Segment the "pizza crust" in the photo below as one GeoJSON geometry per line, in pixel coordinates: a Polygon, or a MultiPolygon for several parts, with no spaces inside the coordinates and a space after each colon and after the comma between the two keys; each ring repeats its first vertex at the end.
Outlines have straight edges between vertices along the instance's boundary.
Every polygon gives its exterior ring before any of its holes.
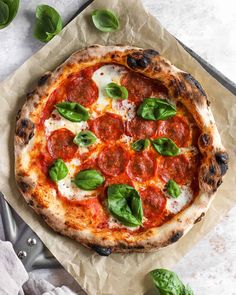
{"type": "Polygon", "coordinates": [[[16,181],[21,192],[28,204],[56,231],[71,238],[76,240],[87,247],[95,249],[101,255],[108,255],[112,252],[148,252],[153,251],[177,241],[190,230],[192,226],[204,216],[214,197],[214,193],[222,182],[222,178],[228,167],[228,156],[222,144],[213,116],[209,107],[210,103],[205,92],[199,83],[189,74],[178,69],[156,51],[151,49],[144,50],[139,48],[127,46],[106,46],[94,45],[73,54],[60,66],[54,72],[48,72],[39,79],[37,88],[27,95],[26,102],[18,114],[17,118],[15,136],[15,165],[16,181]],[[149,229],[135,238],[127,236],[124,240],[114,239],[113,237],[107,238],[99,233],[95,233],[88,230],[76,230],[70,225],[74,218],[68,222],[65,217],[63,206],[53,193],[37,186],[37,175],[29,173],[29,169],[27,165],[32,146],[35,140],[35,126],[38,122],[38,115],[44,107],[49,95],[60,83],[66,76],[87,67],[99,63],[116,63],[127,67],[152,79],[159,79],[169,91],[169,95],[176,103],[181,102],[192,115],[201,131],[198,143],[202,158],[199,174],[199,181],[200,193],[189,207],[173,217],[170,221],[157,228],[149,229]]]}

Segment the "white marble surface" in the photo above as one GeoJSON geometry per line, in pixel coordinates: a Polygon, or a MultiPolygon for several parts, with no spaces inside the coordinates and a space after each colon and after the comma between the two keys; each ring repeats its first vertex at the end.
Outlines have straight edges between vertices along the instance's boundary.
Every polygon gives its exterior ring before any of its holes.
{"type": "MultiPolygon", "coordinates": [[[[145,7],[160,20],[163,25],[174,35],[184,43],[210,62],[218,69],[236,83],[236,40],[235,36],[236,28],[236,5],[235,0],[200,0],[196,1],[192,0],[143,0],[145,7]]],[[[216,227],[216,228],[203,239],[176,265],[174,269],[185,282],[190,284],[197,295],[236,295],[236,233],[235,229],[236,221],[236,208],[233,208],[216,227]]],[[[4,79],[22,64],[26,59],[44,45],[32,37],[32,26],[34,11],[37,4],[42,2],[38,0],[22,0],[20,10],[16,18],[12,24],[4,30],[0,30],[0,81],[4,79]]],[[[44,2],[57,8],[60,12],[65,22],[73,15],[83,1],[79,0],[48,0],[44,2]]],[[[77,288],[71,277],[63,270],[59,270],[54,273],[42,271],[37,275],[44,277],[48,277],[53,284],[58,285],[66,284],[76,290],[77,288]]],[[[0,238],[3,237],[1,230],[1,221],[0,224],[0,238]]]]}

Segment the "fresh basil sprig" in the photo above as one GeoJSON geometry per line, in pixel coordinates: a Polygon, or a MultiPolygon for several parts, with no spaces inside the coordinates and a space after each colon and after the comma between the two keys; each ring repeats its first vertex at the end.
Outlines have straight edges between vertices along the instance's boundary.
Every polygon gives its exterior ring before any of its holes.
{"type": "Polygon", "coordinates": [[[62,159],[56,159],[53,164],[49,169],[49,175],[52,181],[57,182],[63,179],[67,176],[68,172],[68,169],[65,163],[62,159]]]}
{"type": "Polygon", "coordinates": [[[119,29],[119,20],[114,13],[108,10],[94,10],[92,14],[92,20],[95,27],[99,30],[103,32],[111,32],[115,31],[119,29]]]}
{"type": "Polygon", "coordinates": [[[121,223],[127,226],[134,227],[138,226],[142,224],[143,212],[141,199],[138,192],[132,187],[128,185],[124,184],[113,184],[108,187],[108,206],[109,210],[113,216],[117,218],[121,223]]]}
{"type": "Polygon", "coordinates": [[[147,98],[142,102],[137,111],[138,116],[139,116],[144,119],[149,120],[166,120],[176,115],[176,107],[167,101],[163,99],[155,98],[147,98]]]}
{"type": "Polygon", "coordinates": [[[89,169],[87,170],[83,170],[78,173],[73,181],[76,185],[78,187],[81,189],[89,191],[95,189],[101,185],[102,185],[105,179],[104,178],[97,170],[93,169],[89,169]]]}
{"type": "Polygon", "coordinates": [[[192,290],[191,290],[189,286],[184,287],[184,285],[179,278],[175,273],[166,269],[157,269],[150,272],[150,275],[156,287],[161,295],[194,295],[192,290]]]}
{"type": "Polygon", "coordinates": [[[135,151],[139,152],[145,150],[148,146],[150,142],[149,139],[140,139],[132,143],[132,149],[135,151]]]}
{"type": "Polygon", "coordinates": [[[180,150],[176,144],[170,139],[168,138],[163,137],[161,138],[160,138],[152,140],[152,144],[155,150],[160,154],[166,156],[175,156],[180,154],[180,150]]]}
{"type": "Polygon", "coordinates": [[[43,42],[47,42],[49,41],[62,30],[63,25],[62,20],[60,15],[53,7],[46,5],[38,5],[36,9],[36,17],[34,29],[34,37],[38,39],[43,42]]]}
{"type": "Polygon", "coordinates": [[[15,17],[18,11],[19,5],[19,0],[0,0],[0,29],[2,29],[8,26],[12,21],[15,17]]]}
{"type": "Polygon", "coordinates": [[[113,82],[112,82],[108,84],[105,89],[106,93],[106,94],[109,98],[118,99],[127,99],[128,97],[128,91],[124,86],[120,86],[117,84],[113,82]]]}
{"type": "Polygon", "coordinates": [[[174,198],[178,198],[181,193],[181,190],[178,184],[173,180],[169,180],[167,184],[166,185],[167,191],[170,196],[174,198]]]}
{"type": "Polygon", "coordinates": [[[92,145],[96,140],[97,139],[95,135],[90,131],[82,131],[78,133],[74,139],[73,142],[79,146],[84,147],[86,147],[92,145]]]}
{"type": "Polygon", "coordinates": [[[90,117],[88,112],[86,108],[79,104],[74,102],[62,102],[55,105],[57,110],[60,114],[62,116],[70,121],[75,122],[87,121],[89,118],[90,117]]]}

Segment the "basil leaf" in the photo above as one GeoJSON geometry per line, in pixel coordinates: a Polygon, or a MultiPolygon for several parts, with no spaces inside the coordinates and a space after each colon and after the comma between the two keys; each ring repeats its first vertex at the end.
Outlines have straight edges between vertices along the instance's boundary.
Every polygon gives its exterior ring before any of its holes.
{"type": "Polygon", "coordinates": [[[36,19],[34,29],[34,37],[38,39],[43,42],[47,42],[49,41],[56,35],[61,31],[63,26],[61,17],[59,13],[52,7],[47,5],[38,5],[36,9],[36,19]]]}
{"type": "Polygon", "coordinates": [[[138,152],[141,151],[145,150],[148,146],[150,142],[149,139],[142,139],[138,140],[133,143],[132,144],[132,148],[133,150],[138,152]]]}
{"type": "Polygon", "coordinates": [[[103,32],[111,32],[115,31],[119,29],[119,21],[115,14],[108,10],[94,10],[92,14],[92,20],[95,27],[99,30],[103,32]]]}
{"type": "Polygon", "coordinates": [[[127,226],[134,227],[138,226],[142,224],[143,212],[141,199],[138,192],[132,187],[125,184],[113,184],[108,187],[108,206],[109,210],[113,216],[117,218],[121,223],[127,226]]]}
{"type": "Polygon", "coordinates": [[[73,141],[73,142],[79,146],[84,147],[86,147],[92,145],[96,140],[97,139],[95,135],[90,131],[81,131],[81,132],[77,134],[73,141]]]}
{"type": "Polygon", "coordinates": [[[187,285],[187,287],[186,285],[184,291],[183,295],[194,295],[194,294],[191,288],[189,288],[191,287],[187,285]]]}
{"type": "Polygon", "coordinates": [[[71,102],[64,102],[56,104],[56,108],[57,110],[60,114],[62,116],[70,121],[75,122],[87,121],[89,118],[89,114],[87,110],[81,105],[77,103],[71,102]]]}
{"type": "Polygon", "coordinates": [[[175,156],[180,154],[180,150],[176,144],[170,139],[168,138],[163,137],[161,138],[160,138],[152,140],[152,144],[155,150],[160,154],[166,156],[175,156]]]}
{"type": "Polygon", "coordinates": [[[19,5],[19,0],[0,0],[0,29],[2,29],[8,26],[12,21],[15,17],[18,11],[19,5]]]}
{"type": "Polygon", "coordinates": [[[176,115],[176,107],[167,101],[163,99],[153,98],[146,98],[141,104],[138,109],[137,112],[138,116],[142,117],[143,119],[150,120],[166,120],[176,115]]]}
{"type": "Polygon", "coordinates": [[[166,185],[167,191],[170,196],[174,198],[178,198],[181,193],[181,190],[178,184],[173,180],[169,180],[167,184],[166,185]]]}
{"type": "Polygon", "coordinates": [[[184,285],[175,273],[166,269],[157,269],[152,271],[151,270],[150,274],[154,283],[160,294],[165,295],[183,295],[184,289],[184,285]]]}
{"type": "Polygon", "coordinates": [[[128,91],[124,86],[120,86],[117,84],[112,82],[108,84],[105,89],[106,93],[107,96],[114,99],[127,99],[128,97],[128,91]]]}
{"type": "Polygon", "coordinates": [[[52,181],[57,182],[60,180],[64,179],[67,175],[68,173],[68,169],[64,161],[60,159],[56,159],[53,164],[49,169],[49,175],[52,181]]]}
{"type": "Polygon", "coordinates": [[[78,187],[81,189],[89,191],[95,189],[101,185],[102,185],[105,179],[104,178],[97,170],[92,169],[90,170],[83,170],[78,173],[75,177],[74,181],[73,181],[76,185],[78,187]]]}

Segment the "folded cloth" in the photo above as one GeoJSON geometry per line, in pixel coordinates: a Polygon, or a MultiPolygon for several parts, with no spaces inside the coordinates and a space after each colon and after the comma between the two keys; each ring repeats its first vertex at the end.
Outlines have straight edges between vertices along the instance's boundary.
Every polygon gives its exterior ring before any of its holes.
{"type": "Polygon", "coordinates": [[[28,275],[23,265],[15,253],[12,245],[10,242],[6,242],[0,241],[0,268],[1,272],[0,279],[0,294],[5,295],[13,295],[18,294],[21,288],[24,283],[28,279],[28,275]]]}
{"type": "Polygon", "coordinates": [[[0,294],[3,295],[77,295],[66,286],[58,287],[53,286],[52,284],[43,279],[36,279],[32,274],[28,275],[22,263],[15,253],[12,245],[10,242],[0,241],[0,268],[1,272],[0,279],[0,294]]]}

